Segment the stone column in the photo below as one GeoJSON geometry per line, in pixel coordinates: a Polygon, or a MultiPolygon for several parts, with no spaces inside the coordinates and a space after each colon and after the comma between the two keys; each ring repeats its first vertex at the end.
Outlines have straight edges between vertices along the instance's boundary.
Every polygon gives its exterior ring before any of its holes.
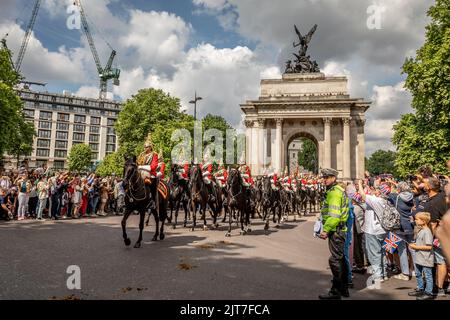
{"type": "Polygon", "coordinates": [[[279,173],[281,173],[282,167],[282,127],[283,119],[279,118],[277,119],[276,120],[276,154],[275,152],[276,158],[276,162],[275,170],[279,173]]]}
{"type": "Polygon", "coordinates": [[[351,167],[350,146],[351,141],[350,132],[350,123],[351,119],[352,118],[348,117],[346,118],[342,118],[343,122],[343,140],[344,144],[343,149],[343,179],[347,179],[347,180],[351,179],[351,167]]]}
{"type": "MultiPolygon", "coordinates": [[[[251,165],[252,163],[252,156],[251,158],[252,152],[252,133],[253,121],[251,121],[245,120],[244,123],[246,127],[246,145],[245,152],[246,152],[245,156],[245,160],[247,164],[251,165]]],[[[239,161],[242,159],[236,159],[239,161]]]]}
{"type": "Polygon", "coordinates": [[[359,179],[363,179],[364,177],[365,165],[365,139],[364,128],[366,120],[362,119],[357,121],[358,128],[357,139],[357,155],[356,159],[357,159],[356,167],[357,177],[359,179]]]}
{"type": "Polygon", "coordinates": [[[330,168],[331,166],[331,123],[332,119],[328,117],[324,117],[326,118],[323,118],[324,126],[324,159],[323,164],[324,168],[330,168]]]}
{"type": "Polygon", "coordinates": [[[264,138],[264,133],[265,119],[258,119],[257,123],[258,123],[257,135],[258,137],[257,139],[258,143],[257,142],[258,149],[257,156],[258,162],[257,161],[256,171],[253,173],[256,175],[262,174],[264,162],[265,162],[265,156],[266,156],[264,152],[265,151],[264,144],[266,142],[264,138]]]}

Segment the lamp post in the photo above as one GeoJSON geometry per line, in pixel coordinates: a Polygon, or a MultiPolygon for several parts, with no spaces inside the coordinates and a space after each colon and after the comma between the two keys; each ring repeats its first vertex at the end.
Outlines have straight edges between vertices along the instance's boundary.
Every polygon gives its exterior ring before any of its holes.
{"type": "Polygon", "coordinates": [[[202,100],[202,97],[197,97],[196,92],[195,90],[195,96],[194,100],[189,101],[190,104],[194,104],[194,119],[197,120],[196,115],[196,105],[197,101],[202,100]]]}

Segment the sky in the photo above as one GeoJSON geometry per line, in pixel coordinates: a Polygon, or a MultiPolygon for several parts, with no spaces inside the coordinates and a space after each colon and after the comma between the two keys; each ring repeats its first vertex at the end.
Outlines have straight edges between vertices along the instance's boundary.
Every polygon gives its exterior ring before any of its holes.
{"type": "MultiPolygon", "coordinates": [[[[307,51],[326,75],[346,75],[349,80],[349,92],[353,98],[363,98],[373,103],[366,114],[366,156],[379,149],[395,150],[391,143],[392,127],[401,115],[412,111],[410,93],[404,89],[405,76],[400,70],[406,58],[413,56],[425,41],[425,26],[430,22],[426,14],[433,0],[163,0],[82,0],[101,61],[105,65],[113,48],[117,53],[114,66],[121,69],[121,85],[115,88],[109,82],[109,96],[124,102],[141,88],[156,87],[180,98],[182,107],[193,114],[190,103],[196,90],[203,99],[196,105],[199,117],[210,113],[223,116],[236,128],[244,128],[239,104],[258,98],[260,79],[280,78],[286,61],[293,51],[292,43],[297,39],[293,29],[295,23],[304,35],[315,24],[319,25],[307,51]]],[[[67,90],[81,96],[98,97],[98,76],[92,55],[82,30],[67,28],[67,20],[71,21],[70,6],[74,0],[43,0],[21,69],[27,80],[47,83],[45,90],[60,93],[67,90]]],[[[0,0],[0,38],[8,34],[7,43],[16,58],[31,14],[35,0],[0,0]]]]}

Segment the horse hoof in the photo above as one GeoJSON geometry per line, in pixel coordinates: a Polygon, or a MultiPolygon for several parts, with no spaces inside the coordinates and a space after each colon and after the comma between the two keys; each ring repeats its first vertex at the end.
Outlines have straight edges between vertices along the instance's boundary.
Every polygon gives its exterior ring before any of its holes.
{"type": "Polygon", "coordinates": [[[132,241],[128,238],[124,240],[126,246],[130,246],[131,242],[132,241]]]}
{"type": "Polygon", "coordinates": [[[249,228],[247,230],[248,233],[252,232],[252,230],[253,229],[249,228]]]}
{"type": "Polygon", "coordinates": [[[225,236],[226,237],[231,237],[231,233],[227,232],[225,236]]]}
{"type": "Polygon", "coordinates": [[[174,229],[176,229],[176,225],[175,224],[171,227],[174,229]]]}
{"type": "Polygon", "coordinates": [[[134,248],[141,248],[141,244],[142,243],[138,242],[134,245],[134,248]]]}
{"type": "Polygon", "coordinates": [[[278,224],[274,227],[278,229],[280,228],[280,225],[278,224]]]}
{"type": "Polygon", "coordinates": [[[219,228],[219,223],[216,223],[215,226],[215,228],[219,228]]]}
{"type": "Polygon", "coordinates": [[[149,223],[144,224],[148,227],[149,225],[149,223]]]}
{"type": "Polygon", "coordinates": [[[157,241],[158,240],[157,236],[154,236],[152,239],[152,241],[157,241]]]}
{"type": "Polygon", "coordinates": [[[165,238],[165,234],[161,233],[163,234],[160,234],[160,238],[159,236],[160,240],[164,240],[165,238]]]}
{"type": "Polygon", "coordinates": [[[242,230],[241,232],[240,230],[240,235],[245,235],[248,233],[244,230],[242,230]]]}
{"type": "Polygon", "coordinates": [[[207,231],[209,229],[206,225],[204,226],[203,227],[203,231],[207,231]]]}

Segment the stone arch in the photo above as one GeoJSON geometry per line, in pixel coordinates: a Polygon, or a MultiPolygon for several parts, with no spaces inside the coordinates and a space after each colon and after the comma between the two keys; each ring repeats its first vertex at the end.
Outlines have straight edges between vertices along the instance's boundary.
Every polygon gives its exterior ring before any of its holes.
{"type": "Polygon", "coordinates": [[[321,157],[320,152],[320,141],[314,133],[298,128],[297,129],[291,130],[286,136],[283,140],[283,159],[284,169],[287,165],[289,174],[291,174],[290,170],[289,161],[289,154],[288,150],[289,146],[295,139],[300,138],[306,138],[310,140],[316,145],[317,170],[319,170],[320,166],[321,157]]]}

